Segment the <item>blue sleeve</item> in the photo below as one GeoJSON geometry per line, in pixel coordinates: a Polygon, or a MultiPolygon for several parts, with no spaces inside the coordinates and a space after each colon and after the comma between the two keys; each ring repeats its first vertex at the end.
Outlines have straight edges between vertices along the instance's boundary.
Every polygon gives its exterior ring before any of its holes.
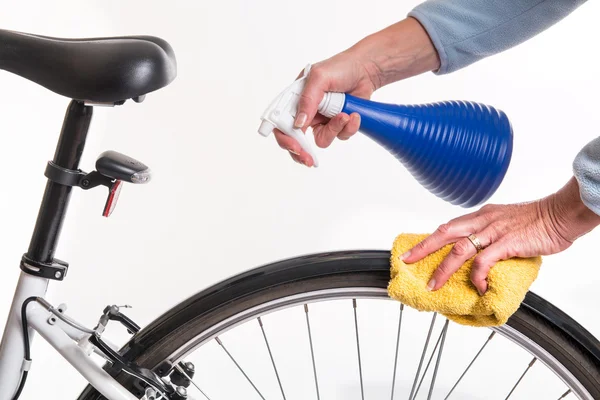
{"type": "MultiPolygon", "coordinates": [[[[531,38],[557,23],[583,4],[586,0],[428,0],[418,5],[408,15],[418,20],[428,33],[436,48],[442,64],[436,74],[447,74],[467,66],[479,60],[511,48],[531,38]]],[[[586,145],[577,155],[573,162],[573,173],[579,185],[581,199],[588,208],[600,216],[600,136],[586,145]]]]}
{"type": "Polygon", "coordinates": [[[580,195],[583,202],[586,206],[596,214],[600,215],[600,136],[587,144],[577,155],[573,163],[573,171],[579,185],[580,195]]]}
{"type": "Polygon", "coordinates": [[[563,19],[586,1],[584,0],[428,0],[414,8],[408,15],[418,20],[429,34],[440,56],[441,66],[436,74],[447,74],[469,65],[479,60],[511,48],[533,37],[563,19]]]}

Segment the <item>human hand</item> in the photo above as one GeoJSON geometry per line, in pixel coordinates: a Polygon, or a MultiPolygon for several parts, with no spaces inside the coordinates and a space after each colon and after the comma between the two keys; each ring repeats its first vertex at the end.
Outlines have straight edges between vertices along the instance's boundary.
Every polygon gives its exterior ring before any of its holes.
{"type": "MultiPolygon", "coordinates": [[[[428,71],[439,68],[439,57],[427,33],[415,19],[409,18],[365,38],[350,48],[328,59],[315,64],[311,67],[303,92],[299,101],[295,123],[295,127],[305,132],[310,126],[313,130],[316,146],[323,148],[330,146],[335,139],[346,140],[356,133],[360,126],[360,116],[356,113],[349,115],[341,113],[330,119],[317,113],[318,106],[326,92],[336,92],[347,93],[357,97],[369,99],[374,91],[387,84],[428,71]]],[[[314,166],[314,160],[300,145],[297,141],[276,129],[275,136],[280,147],[288,151],[294,160],[309,167],[314,166]]]]}
{"type": "MultiPolygon", "coordinates": [[[[305,132],[309,127],[313,129],[315,144],[322,149],[328,147],[336,137],[342,140],[347,140],[358,131],[360,124],[360,115],[356,113],[351,114],[341,113],[334,117],[329,119],[317,113],[317,108],[325,93],[329,91],[345,93],[368,99],[376,89],[376,76],[368,72],[373,69],[363,57],[350,51],[345,51],[327,60],[318,63],[312,66],[306,79],[305,87],[299,100],[297,113],[294,125],[305,132]]],[[[309,167],[314,166],[314,160],[299,144],[296,140],[276,129],[275,136],[280,147],[289,151],[294,160],[309,167]]]]}
{"type": "Polygon", "coordinates": [[[527,203],[507,205],[486,205],[476,212],[459,217],[439,227],[436,231],[403,255],[402,260],[408,264],[416,262],[450,243],[454,243],[452,250],[435,271],[428,284],[428,290],[438,290],[466,261],[475,256],[470,279],[482,296],[487,290],[487,274],[496,262],[514,257],[531,257],[558,253],[568,248],[579,237],[587,233],[600,224],[600,217],[585,206],[581,200],[577,181],[573,178],[557,192],[543,199],[527,203]],[[478,254],[475,246],[467,237],[474,233],[484,249],[478,254]]]}

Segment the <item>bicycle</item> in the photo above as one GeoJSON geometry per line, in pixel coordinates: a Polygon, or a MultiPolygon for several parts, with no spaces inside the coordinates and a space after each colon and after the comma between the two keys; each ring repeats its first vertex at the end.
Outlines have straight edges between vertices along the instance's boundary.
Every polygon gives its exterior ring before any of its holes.
{"type": "MultiPolygon", "coordinates": [[[[542,363],[548,375],[558,379],[534,386],[536,399],[556,391],[556,398],[600,399],[600,343],[573,319],[531,292],[507,324],[489,331],[452,326],[461,334],[454,339],[466,345],[485,332],[482,342],[473,351],[451,351],[447,345],[449,321],[439,326],[436,314],[415,313],[388,299],[389,251],[352,251],[307,255],[256,268],[219,283],[188,298],[142,329],[116,306],[107,306],[93,330],[68,317],[64,306],[53,306],[43,298],[49,282],[65,280],[69,264],[53,257],[73,188],[88,190],[101,186],[109,189],[103,216],[110,216],[123,183],[147,183],[151,173],[143,163],[116,152],[103,152],[96,162],[96,170],[86,174],[79,167],[94,106],[120,106],[130,99],[141,103],[146,95],[168,85],[176,77],[176,59],[171,46],[163,39],[147,36],[83,39],[60,39],[0,30],[0,67],[72,99],[68,107],[53,160],[48,163],[45,173],[48,180],[29,248],[21,260],[21,273],[0,347],[0,400],[19,399],[31,364],[30,344],[36,331],[91,383],[78,398],[85,400],[107,398],[117,400],[183,399],[195,396],[208,399],[230,398],[211,390],[208,375],[226,363],[235,373],[238,384],[222,390],[240,390],[257,398],[321,398],[321,394],[339,395],[339,391],[329,388],[322,378],[336,368],[322,368],[332,361],[318,349],[328,338],[327,352],[342,342],[351,342],[351,351],[336,352],[337,368],[350,370],[342,385],[358,399],[377,391],[363,379],[382,365],[387,371],[377,398],[439,396],[465,398],[464,383],[480,371],[477,366],[484,350],[502,353],[510,346],[519,364],[526,356],[527,362],[509,373],[510,383],[504,391],[491,394],[512,397],[524,383],[528,373],[542,363]],[[308,372],[303,382],[295,368],[286,381],[286,368],[299,362],[299,358],[288,364],[281,361],[271,323],[280,320],[293,347],[285,350],[305,356],[308,372]],[[110,321],[121,323],[133,337],[120,348],[102,336],[110,321]],[[384,363],[382,354],[375,356],[376,366],[367,366],[369,338],[382,341],[389,338],[392,350],[384,363]],[[200,369],[201,362],[192,362],[194,351],[211,351],[210,344],[225,358],[200,369]],[[319,335],[320,322],[332,319],[350,329],[348,333],[319,335]],[[359,323],[380,313],[386,329],[368,329],[372,324],[359,323]],[[451,353],[457,369],[442,375],[444,355],[451,353]],[[230,343],[244,339],[252,345],[239,352],[231,351],[230,343]],[[261,369],[248,370],[255,352],[263,365],[261,369]],[[94,354],[107,361],[102,368],[91,360],[94,354]],[[498,349],[492,350],[498,336],[504,340],[498,349]],[[413,332],[421,337],[401,340],[413,332]],[[407,332],[407,322],[418,328],[407,332]],[[413,358],[415,363],[398,363],[413,358]],[[248,334],[252,328],[256,337],[248,334]]],[[[478,378],[468,381],[477,391],[489,388],[478,378]]]]}

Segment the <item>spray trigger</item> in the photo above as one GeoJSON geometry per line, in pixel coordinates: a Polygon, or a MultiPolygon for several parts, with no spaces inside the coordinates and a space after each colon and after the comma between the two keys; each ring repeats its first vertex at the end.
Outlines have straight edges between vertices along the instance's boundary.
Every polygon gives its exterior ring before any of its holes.
{"type": "Polygon", "coordinates": [[[294,122],[297,112],[298,103],[302,92],[310,69],[310,64],[304,70],[303,76],[298,79],[285,89],[276,97],[265,111],[261,117],[261,124],[258,131],[261,135],[266,137],[276,128],[285,134],[295,139],[306,152],[312,156],[314,162],[314,166],[318,167],[318,161],[315,153],[306,136],[302,130],[294,128],[294,122]]]}

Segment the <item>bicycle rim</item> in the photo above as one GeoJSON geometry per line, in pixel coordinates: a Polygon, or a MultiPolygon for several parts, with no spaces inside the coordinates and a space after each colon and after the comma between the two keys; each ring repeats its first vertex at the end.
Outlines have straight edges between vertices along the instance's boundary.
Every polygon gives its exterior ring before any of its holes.
{"type": "MultiPolygon", "coordinates": [[[[201,333],[190,342],[168,357],[167,361],[174,364],[184,359],[200,347],[238,326],[256,319],[288,308],[330,300],[377,299],[391,301],[385,289],[355,287],[357,288],[329,289],[299,294],[282,298],[265,303],[229,318],[201,333]]],[[[506,323],[504,326],[491,328],[520,347],[528,351],[534,358],[542,363],[564,382],[572,394],[583,400],[595,400],[581,383],[554,357],[539,345],[523,334],[506,323]]]]}
{"type": "MultiPolygon", "coordinates": [[[[223,358],[229,357],[241,371],[248,366],[242,350],[233,348],[230,355],[230,337],[251,324],[258,329],[255,321],[263,319],[270,324],[270,318],[286,312],[302,312],[302,308],[310,308],[312,314],[323,304],[335,303],[342,304],[350,310],[353,303],[357,345],[354,349],[360,364],[359,326],[363,331],[364,304],[387,304],[396,307],[401,304],[388,298],[386,288],[389,277],[389,252],[341,252],[307,256],[284,261],[255,269],[222,282],[190,298],[157,319],[129,342],[122,350],[125,357],[160,374],[166,372],[175,362],[192,357],[211,347],[218,348],[215,342],[221,340],[223,358]],[[357,302],[360,311],[358,321],[356,309],[357,302]],[[242,357],[241,366],[234,360],[242,357]]],[[[540,367],[551,371],[553,379],[565,387],[565,394],[570,398],[593,399],[600,391],[598,374],[597,341],[574,321],[544,300],[530,293],[521,308],[509,321],[507,325],[495,329],[494,334],[532,358],[536,363],[533,369],[540,367]]],[[[262,357],[280,358],[276,348],[266,350],[263,345],[249,340],[248,346],[263,346],[262,357]]],[[[515,386],[506,394],[475,398],[520,398],[527,390],[517,388],[518,395],[512,396],[515,386]]],[[[98,393],[89,387],[79,399],[98,399],[98,393]]],[[[431,368],[437,370],[438,360],[433,360],[435,336],[429,348],[431,368]]],[[[213,395],[209,389],[207,398],[214,400],[233,397],[213,395]]],[[[360,392],[363,392],[363,370],[359,363],[360,392]]],[[[369,396],[369,390],[361,398],[390,398],[389,394],[382,396],[369,396]]],[[[312,354],[316,383],[319,366],[312,354]]],[[[131,377],[119,376],[122,382],[131,384],[131,377]]],[[[454,365],[445,360],[440,371],[454,365]]],[[[198,379],[201,387],[205,378],[199,373],[194,380],[198,379]]],[[[427,371],[423,364],[424,373],[415,377],[423,381],[427,371]]],[[[532,365],[529,365],[517,382],[517,386],[532,365]]],[[[257,373],[250,370],[249,383],[257,373]]],[[[451,398],[468,398],[456,393],[451,398]]],[[[295,344],[307,347],[307,340],[295,344]]],[[[425,387],[418,396],[428,395],[425,387]]],[[[458,325],[452,324],[449,329],[454,332],[458,325]]],[[[310,340],[310,351],[313,351],[313,336],[310,340]]],[[[272,335],[272,324],[266,329],[272,335]]],[[[420,315],[432,315],[409,310],[420,315]]],[[[477,332],[491,332],[486,328],[477,332]]],[[[393,398],[407,398],[399,394],[393,398]]],[[[269,396],[265,398],[281,398],[281,396],[269,396]]],[[[438,398],[441,393],[435,393],[433,398],[438,398]]],[[[199,395],[193,398],[206,398],[199,395]]]]}

